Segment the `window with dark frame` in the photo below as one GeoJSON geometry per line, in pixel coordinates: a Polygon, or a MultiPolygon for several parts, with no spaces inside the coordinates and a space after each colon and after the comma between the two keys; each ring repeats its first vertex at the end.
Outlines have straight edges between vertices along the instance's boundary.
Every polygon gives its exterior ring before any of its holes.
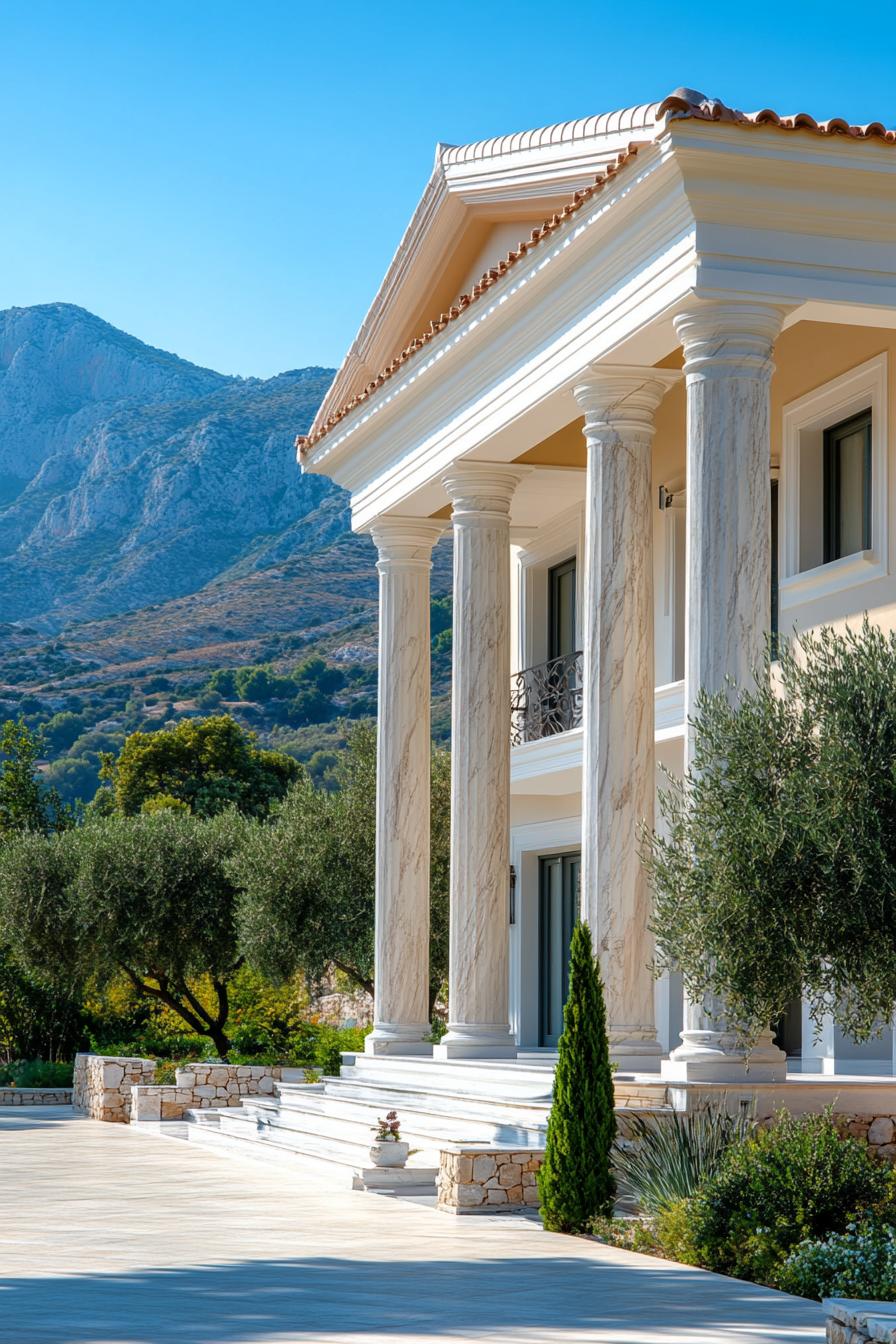
{"type": "Polygon", "coordinates": [[[870,409],[824,430],[823,448],[824,496],[824,563],[871,549],[871,439],[872,415],[870,409]]]}
{"type": "Polygon", "coordinates": [[[548,572],[549,586],[549,611],[548,656],[549,660],[572,654],[576,649],[576,558],[572,558],[551,568],[548,572]]]}

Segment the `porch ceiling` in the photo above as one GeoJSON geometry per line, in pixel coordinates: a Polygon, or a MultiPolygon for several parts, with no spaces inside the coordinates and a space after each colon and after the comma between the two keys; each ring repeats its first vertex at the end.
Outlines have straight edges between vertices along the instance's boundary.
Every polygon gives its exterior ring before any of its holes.
{"type": "Polygon", "coordinates": [[[574,467],[555,467],[535,466],[521,481],[514,494],[511,509],[511,522],[513,527],[521,530],[536,529],[548,523],[556,516],[567,511],[584,500],[585,486],[585,469],[574,467]]]}

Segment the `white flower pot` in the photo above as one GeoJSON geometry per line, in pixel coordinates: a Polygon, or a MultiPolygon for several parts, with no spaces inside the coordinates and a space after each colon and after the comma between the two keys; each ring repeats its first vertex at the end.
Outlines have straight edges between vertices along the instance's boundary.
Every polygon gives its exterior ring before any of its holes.
{"type": "Polygon", "coordinates": [[[403,1167],[406,1163],[409,1152],[409,1144],[402,1141],[385,1141],[372,1144],[370,1151],[371,1160],[374,1165],[380,1167],[403,1167]]]}

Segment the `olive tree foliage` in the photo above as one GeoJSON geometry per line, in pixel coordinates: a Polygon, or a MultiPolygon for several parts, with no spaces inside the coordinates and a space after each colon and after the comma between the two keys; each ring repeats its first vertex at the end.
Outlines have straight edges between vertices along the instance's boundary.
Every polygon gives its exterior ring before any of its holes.
{"type": "MultiPolygon", "coordinates": [[[[264,973],[281,980],[301,970],[312,981],[320,979],[329,966],[335,967],[368,992],[374,992],[374,944],[376,732],[372,724],[359,724],[352,730],[336,771],[336,790],[317,789],[305,773],[296,781],[268,824],[252,826],[234,862],[234,872],[241,889],[241,939],[249,961],[264,973]]],[[[435,999],[447,973],[449,759],[447,753],[434,747],[432,778],[431,943],[431,999],[435,999]]]]}
{"type": "MultiPolygon", "coordinates": [[[[83,1031],[83,1014],[79,1000],[61,989],[52,990],[26,972],[13,953],[9,933],[0,918],[0,1054],[6,1063],[18,1058],[60,1058],[72,1053],[83,1031]]],[[[33,835],[38,845],[42,836],[71,827],[74,819],[53,788],[46,787],[37,768],[44,749],[44,737],[20,720],[7,720],[0,730],[0,844],[18,835],[33,835]]]]}
{"type": "Polygon", "coordinates": [[[38,764],[45,744],[43,734],[29,729],[23,719],[5,721],[0,732],[0,836],[29,831],[45,833],[64,829],[72,823],[71,814],[62,803],[56,790],[45,786],[39,777],[38,764]]]}
{"type": "Polygon", "coordinates": [[[127,737],[117,757],[110,753],[102,753],[101,778],[109,784],[98,793],[93,811],[134,815],[158,805],[159,797],[164,808],[178,802],[196,815],[211,816],[233,807],[247,815],[263,817],[272,802],[281,799],[299,770],[296,760],[282,753],[257,748],[254,734],[246,731],[228,714],[182,721],[172,728],[153,732],[134,732],[127,737]]]}
{"type": "Polygon", "coordinates": [[[728,1022],[748,1042],[779,1017],[791,999],[805,993],[816,1023],[828,1011],[856,1039],[866,1039],[891,1019],[896,1001],[896,637],[871,625],[866,618],[860,630],[837,633],[826,627],[783,652],[778,665],[767,664],[754,689],[701,696],[694,721],[695,747],[691,771],[684,779],[671,778],[659,801],[664,827],[648,838],[644,857],[655,890],[654,928],[658,968],[680,967],[690,996],[698,1000],[708,993],[725,997],[728,1022]]]}
{"type": "Polygon", "coordinates": [[[236,891],[230,876],[230,864],[248,825],[233,812],[205,820],[170,809],[132,818],[114,817],[96,819],[79,828],[47,837],[32,832],[11,839],[0,852],[0,916],[19,964],[48,984],[72,991],[92,980],[101,985],[122,972],[141,996],[163,1003],[177,1013],[194,1032],[209,1036],[221,1055],[228,1051],[229,981],[242,962],[237,946],[236,891]],[[198,996],[194,985],[207,976],[212,990],[211,1005],[198,996]]]}

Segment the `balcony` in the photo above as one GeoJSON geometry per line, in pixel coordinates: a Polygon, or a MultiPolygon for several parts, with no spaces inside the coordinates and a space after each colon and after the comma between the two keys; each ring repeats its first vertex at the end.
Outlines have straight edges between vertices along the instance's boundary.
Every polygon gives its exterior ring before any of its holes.
{"type": "Polygon", "coordinates": [[[583,655],[581,650],[549,660],[537,666],[523,670],[513,676],[511,690],[511,746],[518,746],[524,743],[538,741],[582,726],[583,655]]]}

